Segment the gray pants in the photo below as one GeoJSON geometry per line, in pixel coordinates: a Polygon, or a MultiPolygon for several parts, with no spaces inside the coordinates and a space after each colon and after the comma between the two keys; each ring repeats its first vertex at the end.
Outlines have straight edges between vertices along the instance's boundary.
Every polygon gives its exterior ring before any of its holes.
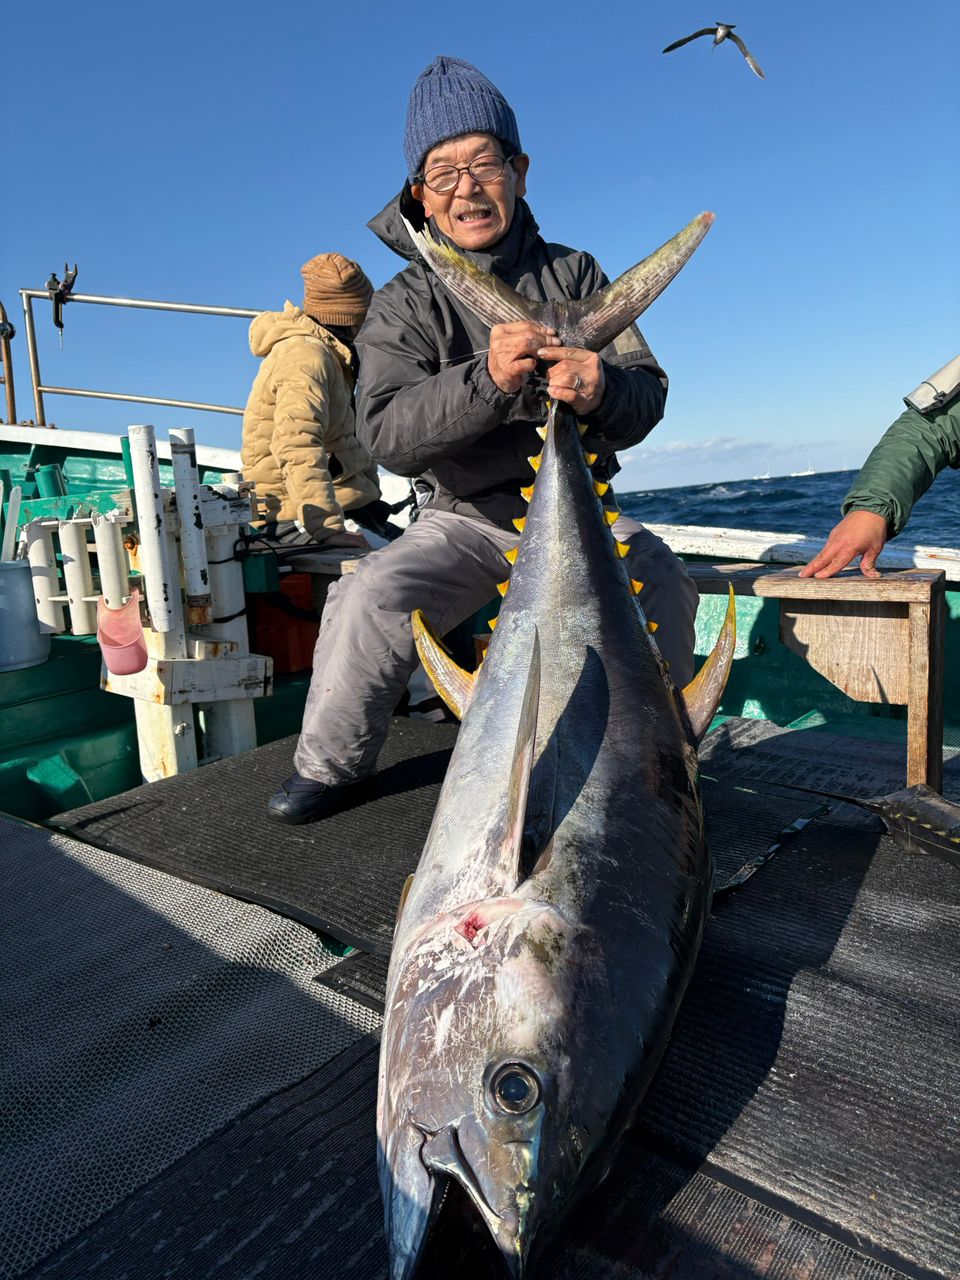
{"type": "MultiPolygon", "coordinates": [[[[329,589],[315,652],[312,678],[294,763],[299,774],[333,786],[355,781],[370,773],[388,733],[392,712],[418,660],[412,634],[411,611],[419,607],[439,634],[444,635],[494,598],[497,584],[510,575],[503,553],[516,545],[517,534],[499,529],[487,521],[429,508],[397,540],[360,560],[355,573],[345,575],[329,589]]],[[[638,599],[647,616],[659,622],[656,639],[676,683],[682,688],[692,677],[697,591],[681,563],[661,540],[631,518],[622,515],[612,529],[616,537],[631,546],[625,562],[630,577],[645,583],[638,599]]]]}

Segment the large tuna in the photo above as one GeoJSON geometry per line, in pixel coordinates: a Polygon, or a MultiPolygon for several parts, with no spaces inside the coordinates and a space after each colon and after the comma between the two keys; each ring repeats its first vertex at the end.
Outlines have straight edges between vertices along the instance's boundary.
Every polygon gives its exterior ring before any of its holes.
{"type": "MultiPolygon", "coordinates": [[[[563,407],[552,406],[511,579],[485,661],[476,677],[457,670],[417,615],[414,623],[423,660],[463,721],[421,861],[400,909],[387,989],[378,1110],[379,1157],[392,1280],[450,1273],[435,1251],[446,1226],[491,1243],[508,1275],[523,1278],[577,1195],[602,1176],[664,1050],[696,958],[711,897],[712,870],[697,792],[696,740],[713,713],[732,653],[732,605],[719,647],[684,700],[665,671],[609,527],[612,521],[584,458],[577,422],[563,407]]],[[[592,331],[597,346],[608,340],[605,325],[592,331]]],[[[619,333],[639,312],[613,319],[619,333]]]]}

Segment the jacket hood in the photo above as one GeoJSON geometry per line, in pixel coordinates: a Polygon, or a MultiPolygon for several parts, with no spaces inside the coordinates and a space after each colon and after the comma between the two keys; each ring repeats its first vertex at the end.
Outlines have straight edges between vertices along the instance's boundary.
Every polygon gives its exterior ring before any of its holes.
{"type": "MultiPolygon", "coordinates": [[[[400,193],[389,202],[367,225],[380,240],[401,257],[412,262],[417,260],[418,254],[401,220],[401,214],[419,231],[425,223],[423,206],[413,196],[408,181],[400,193]]],[[[513,220],[507,234],[489,251],[465,253],[469,258],[487,271],[507,270],[516,265],[527,252],[539,234],[539,226],[524,199],[520,198],[517,202],[513,220]]],[[[429,228],[436,240],[449,244],[461,253],[465,252],[437,229],[434,220],[429,219],[429,228]]]]}
{"type": "MultiPolygon", "coordinates": [[[[257,357],[265,357],[278,342],[293,337],[310,337],[322,341],[334,349],[343,363],[349,365],[351,358],[349,350],[324,327],[288,300],[284,305],[284,310],[263,312],[252,320],[249,331],[249,343],[251,351],[257,357]]],[[[402,232],[404,225],[397,220],[402,232]]]]}

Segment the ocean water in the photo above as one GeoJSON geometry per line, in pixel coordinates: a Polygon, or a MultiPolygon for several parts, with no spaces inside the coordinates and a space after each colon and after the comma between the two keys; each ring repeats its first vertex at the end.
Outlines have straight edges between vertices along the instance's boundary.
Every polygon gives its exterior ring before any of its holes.
{"type": "MultiPolygon", "coordinates": [[[[641,491],[617,491],[622,510],[645,523],[683,524],[800,534],[823,540],[840,518],[840,505],[857,472],[852,470],[734,481],[641,491]]],[[[960,548],[960,472],[947,468],[915,506],[907,526],[894,543],[960,548]]]]}

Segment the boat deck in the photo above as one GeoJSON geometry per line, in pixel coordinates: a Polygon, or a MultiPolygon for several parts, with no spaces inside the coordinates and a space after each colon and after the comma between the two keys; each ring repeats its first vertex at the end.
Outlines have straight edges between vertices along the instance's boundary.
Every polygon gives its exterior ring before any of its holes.
{"type": "MultiPolygon", "coordinates": [[[[107,1280],[197,1277],[386,1280],[374,1134],[378,1012],[396,900],[422,846],[455,728],[397,719],[374,790],[357,807],[311,828],[277,828],[263,816],[263,801],[290,767],[293,739],[59,816],[63,834],[4,822],[0,1013],[9,1049],[0,1068],[5,1155],[0,1198],[0,1275],[107,1280]],[[362,948],[344,959],[318,944],[315,928],[362,948]]],[[[764,864],[743,886],[718,894],[697,969],[666,1057],[609,1177],[580,1207],[545,1274],[565,1280],[637,1280],[641,1277],[951,1277],[960,1274],[958,1078],[960,1071],[960,870],[936,857],[906,854],[861,810],[784,790],[783,782],[871,796],[903,786],[904,748],[813,731],[782,731],[762,721],[730,721],[709,736],[701,751],[705,813],[721,886],[744,864],[764,864]]],[[[960,758],[946,762],[945,794],[960,797],[960,758]]],[[[437,1279],[479,1274],[447,1255],[437,1279]]]]}

